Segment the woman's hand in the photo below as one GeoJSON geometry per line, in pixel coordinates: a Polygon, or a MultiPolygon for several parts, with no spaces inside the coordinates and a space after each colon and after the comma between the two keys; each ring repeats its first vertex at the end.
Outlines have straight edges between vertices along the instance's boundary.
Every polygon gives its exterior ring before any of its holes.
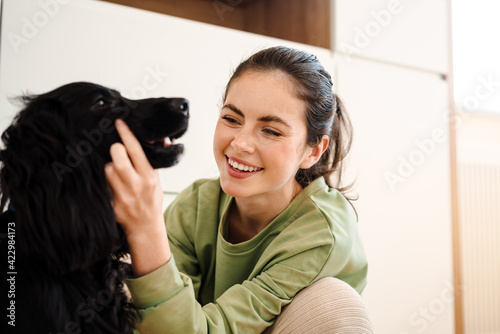
{"type": "Polygon", "coordinates": [[[126,234],[130,249],[133,269],[136,276],[142,276],[158,268],[168,262],[171,256],[165,225],[162,213],[163,194],[160,183],[158,172],[152,168],[140,144],[137,139],[125,123],[121,119],[116,119],[116,127],[123,143],[116,143],[111,146],[110,151],[112,162],[106,165],[105,173],[114,196],[113,206],[117,220],[122,226],[126,234]]]}

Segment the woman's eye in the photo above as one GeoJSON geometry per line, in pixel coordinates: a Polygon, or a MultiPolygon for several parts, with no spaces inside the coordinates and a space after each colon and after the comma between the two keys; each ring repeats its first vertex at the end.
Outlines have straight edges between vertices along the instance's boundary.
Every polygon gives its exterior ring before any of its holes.
{"type": "Polygon", "coordinates": [[[280,135],[282,134],[278,132],[270,129],[264,129],[263,131],[268,134],[278,137],[282,136],[280,135]]]}
{"type": "Polygon", "coordinates": [[[232,124],[238,124],[238,121],[235,119],[231,117],[227,116],[222,116],[222,118],[223,120],[232,124]]]}

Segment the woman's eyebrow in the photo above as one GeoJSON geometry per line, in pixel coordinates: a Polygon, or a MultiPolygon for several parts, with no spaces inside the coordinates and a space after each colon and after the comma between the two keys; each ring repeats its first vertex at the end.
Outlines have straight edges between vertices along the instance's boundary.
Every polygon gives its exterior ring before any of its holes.
{"type": "MultiPolygon", "coordinates": [[[[288,123],[281,118],[277,116],[271,115],[267,115],[269,116],[264,116],[260,118],[259,117],[259,121],[264,122],[276,122],[282,124],[288,128],[292,128],[288,123]]],[[[242,111],[240,111],[237,107],[232,104],[225,104],[222,108],[222,109],[227,108],[231,110],[240,116],[244,118],[245,117],[242,111]]]]}
{"type": "Polygon", "coordinates": [[[276,116],[270,115],[266,116],[264,116],[260,118],[259,117],[259,121],[264,122],[276,122],[282,124],[287,127],[290,128],[292,127],[285,121],[281,118],[276,116]]]}
{"type": "Polygon", "coordinates": [[[227,108],[231,110],[237,114],[242,117],[244,117],[244,115],[237,107],[232,104],[225,104],[222,108],[222,109],[227,108]]]}

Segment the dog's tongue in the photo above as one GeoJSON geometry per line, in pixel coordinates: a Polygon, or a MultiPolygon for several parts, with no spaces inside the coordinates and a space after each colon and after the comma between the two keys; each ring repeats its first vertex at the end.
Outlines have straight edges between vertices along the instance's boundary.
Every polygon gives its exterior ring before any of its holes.
{"type": "Polygon", "coordinates": [[[172,140],[168,137],[166,137],[165,139],[164,137],[163,143],[163,147],[165,147],[165,148],[171,145],[172,144],[172,140]]]}

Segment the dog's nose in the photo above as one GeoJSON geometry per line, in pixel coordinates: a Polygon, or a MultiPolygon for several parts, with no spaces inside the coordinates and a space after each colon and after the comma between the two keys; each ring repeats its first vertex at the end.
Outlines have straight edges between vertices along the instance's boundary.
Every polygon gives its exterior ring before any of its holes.
{"type": "Polygon", "coordinates": [[[174,110],[176,110],[187,116],[189,115],[189,101],[183,98],[172,98],[170,104],[174,110]]]}

